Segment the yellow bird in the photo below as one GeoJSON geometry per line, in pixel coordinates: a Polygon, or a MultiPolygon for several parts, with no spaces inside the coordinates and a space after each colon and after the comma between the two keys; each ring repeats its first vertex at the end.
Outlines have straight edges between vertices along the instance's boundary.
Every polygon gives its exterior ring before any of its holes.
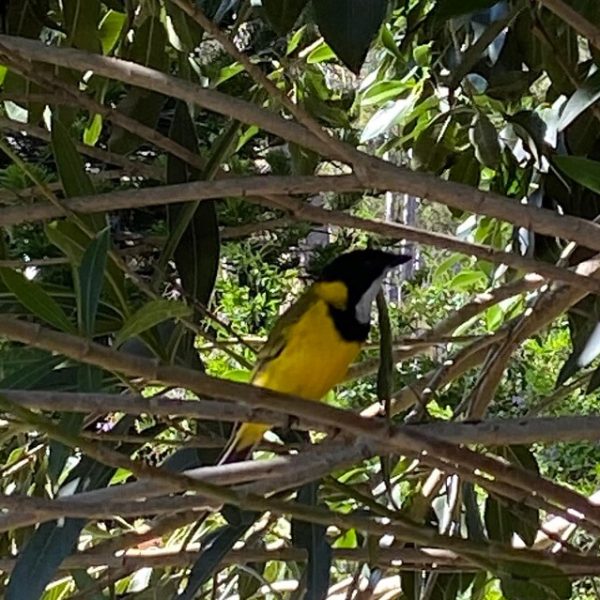
{"type": "MultiPolygon", "coordinates": [[[[326,266],[319,280],[312,284],[296,302],[279,318],[259,354],[256,366],[251,377],[251,384],[310,400],[320,400],[332,388],[344,379],[349,366],[357,356],[369,333],[372,305],[384,278],[391,269],[410,260],[410,256],[371,249],[350,252],[339,256],[326,266]]],[[[232,462],[245,459],[268,429],[268,425],[256,423],[241,424],[219,462],[232,462]]]]}

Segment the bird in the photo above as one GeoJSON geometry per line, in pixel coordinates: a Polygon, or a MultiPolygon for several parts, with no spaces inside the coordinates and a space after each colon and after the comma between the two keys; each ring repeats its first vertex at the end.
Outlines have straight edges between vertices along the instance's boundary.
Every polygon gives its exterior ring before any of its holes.
{"type": "MultiPolygon", "coordinates": [[[[396,267],[411,260],[411,256],[375,249],[362,249],[341,254],[325,266],[319,278],[278,318],[258,356],[249,381],[253,385],[309,400],[319,401],[336,385],[343,380],[351,363],[355,360],[368,336],[373,302],[387,273],[396,267]]],[[[246,459],[270,427],[261,423],[244,423],[234,432],[221,457],[219,464],[237,462],[246,459]]]]}

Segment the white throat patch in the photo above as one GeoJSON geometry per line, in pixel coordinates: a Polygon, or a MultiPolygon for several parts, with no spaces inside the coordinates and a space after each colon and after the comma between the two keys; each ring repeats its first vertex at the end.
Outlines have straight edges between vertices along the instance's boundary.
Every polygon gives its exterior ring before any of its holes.
{"type": "Polygon", "coordinates": [[[356,305],[355,312],[356,318],[359,323],[366,325],[370,323],[372,306],[376,296],[387,273],[386,270],[380,277],[373,281],[370,287],[365,291],[356,305]]]}

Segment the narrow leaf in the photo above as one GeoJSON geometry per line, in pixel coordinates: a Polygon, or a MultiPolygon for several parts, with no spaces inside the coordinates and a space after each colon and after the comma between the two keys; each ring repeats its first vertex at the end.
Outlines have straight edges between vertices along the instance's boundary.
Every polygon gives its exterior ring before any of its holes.
{"type": "Polygon", "coordinates": [[[124,13],[113,10],[109,10],[103,18],[100,24],[99,31],[99,36],[102,47],[102,51],[105,55],[109,54],[116,44],[120,37],[121,33],[126,21],[126,14],[124,13]]]}
{"type": "Polygon", "coordinates": [[[34,281],[28,279],[21,273],[11,269],[5,268],[0,268],[0,275],[5,285],[16,297],[22,305],[26,308],[34,315],[43,321],[62,331],[74,333],[76,329],[63,310],[53,298],[45,291],[41,285],[34,281]]]}
{"type": "Polygon", "coordinates": [[[67,129],[58,119],[53,118],[51,135],[53,151],[59,176],[66,196],[70,198],[72,197],[93,195],[95,191],[92,182],[85,170],[84,164],[80,154],[77,150],[67,129]]]}
{"type": "MultiPolygon", "coordinates": [[[[292,518],[291,526],[293,547],[306,549],[308,555],[306,585],[306,598],[317,600],[326,598],[330,580],[330,573],[332,557],[332,551],[326,537],[326,527],[319,524],[305,522],[292,518]]],[[[303,486],[299,490],[296,501],[309,506],[315,506],[317,502],[318,483],[312,482],[303,486]]]]}
{"type": "Polygon", "coordinates": [[[157,299],[144,305],[129,318],[115,337],[115,346],[117,347],[122,344],[125,340],[136,336],[162,322],[171,319],[178,319],[189,317],[192,309],[182,302],[163,299],[157,299]]]}
{"type": "Polygon", "coordinates": [[[210,535],[210,539],[202,545],[203,550],[199,558],[194,564],[190,572],[186,588],[176,596],[176,600],[191,600],[197,597],[198,590],[204,583],[210,579],[223,559],[231,550],[235,544],[253,524],[258,517],[258,513],[244,511],[228,506],[223,509],[223,514],[230,523],[218,529],[214,534],[210,535]]]}
{"type": "Polygon", "coordinates": [[[557,155],[552,158],[552,162],[564,173],[573,180],[596,193],[600,195],[600,162],[579,156],[559,156],[557,155]]]}
{"type": "Polygon", "coordinates": [[[600,68],[584,81],[582,85],[571,97],[566,103],[562,112],[558,126],[559,131],[563,130],[571,124],[575,119],[596,102],[600,99],[600,68]]]}
{"type": "Polygon", "coordinates": [[[107,255],[110,242],[110,229],[106,227],[88,247],[83,256],[79,270],[79,291],[78,302],[80,325],[83,334],[91,337],[94,332],[94,326],[99,302],[104,280],[104,275],[107,259],[107,255]]]}
{"type": "Polygon", "coordinates": [[[480,163],[494,170],[498,170],[501,160],[501,149],[498,137],[498,133],[488,117],[481,113],[478,114],[469,131],[469,138],[475,150],[476,156],[480,163]]]}

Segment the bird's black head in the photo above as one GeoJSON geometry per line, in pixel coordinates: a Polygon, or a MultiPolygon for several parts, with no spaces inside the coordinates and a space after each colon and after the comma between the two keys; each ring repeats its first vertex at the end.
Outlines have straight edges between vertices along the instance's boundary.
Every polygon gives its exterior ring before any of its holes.
{"type": "Polygon", "coordinates": [[[410,260],[411,256],[370,249],[354,251],[340,255],[325,267],[320,278],[324,282],[341,282],[347,287],[347,298],[345,310],[342,311],[336,308],[330,308],[339,328],[347,339],[355,339],[359,341],[365,339],[368,333],[372,303],[379,290],[385,275],[392,269],[410,260]]]}

